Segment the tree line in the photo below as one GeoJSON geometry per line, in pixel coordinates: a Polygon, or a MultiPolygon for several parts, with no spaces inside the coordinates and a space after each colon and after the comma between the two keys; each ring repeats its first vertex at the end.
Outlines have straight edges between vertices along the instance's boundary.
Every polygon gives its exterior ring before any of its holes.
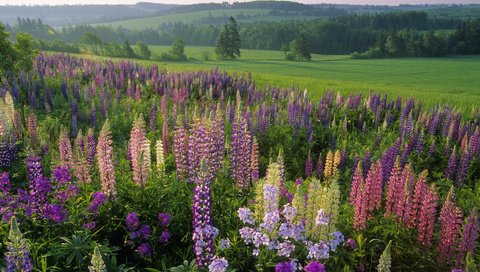
{"type": "MultiPolygon", "coordinates": [[[[238,32],[242,48],[251,49],[283,50],[295,40],[299,40],[303,34],[305,42],[305,47],[310,53],[325,54],[352,54],[356,57],[393,57],[416,56],[440,56],[448,54],[480,54],[479,42],[480,24],[480,19],[473,20],[443,19],[430,19],[425,12],[411,11],[378,14],[362,15],[354,14],[336,18],[301,21],[269,22],[255,22],[238,25],[238,32]]],[[[79,43],[85,33],[91,33],[101,38],[104,43],[112,43],[119,44],[127,40],[134,44],[138,42],[151,45],[170,45],[180,39],[187,45],[215,46],[225,26],[219,25],[197,25],[180,23],[162,24],[157,29],[137,30],[133,31],[121,28],[85,25],[71,26],[52,32],[52,28],[38,20],[23,21],[19,20],[18,25],[11,27],[7,26],[7,30],[13,33],[23,30],[27,30],[35,37],[49,42],[45,44],[68,49],[67,44],[79,43]],[[24,27],[25,24],[33,27],[24,27]],[[52,44],[55,39],[59,40],[52,44]]]]}

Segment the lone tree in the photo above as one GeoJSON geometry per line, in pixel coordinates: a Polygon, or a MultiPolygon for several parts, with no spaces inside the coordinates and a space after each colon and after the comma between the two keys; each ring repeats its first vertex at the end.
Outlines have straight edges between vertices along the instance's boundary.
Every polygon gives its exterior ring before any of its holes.
{"type": "Polygon", "coordinates": [[[231,58],[240,57],[241,55],[240,51],[241,41],[236,20],[232,17],[230,17],[229,22],[225,24],[224,28],[220,33],[218,39],[217,38],[216,51],[215,49],[217,55],[223,58],[231,58]]]}
{"type": "Polygon", "coordinates": [[[308,47],[308,43],[303,33],[301,36],[297,39],[293,40],[290,44],[290,49],[294,59],[301,61],[306,60],[308,61],[311,60],[311,55],[308,47]]]}

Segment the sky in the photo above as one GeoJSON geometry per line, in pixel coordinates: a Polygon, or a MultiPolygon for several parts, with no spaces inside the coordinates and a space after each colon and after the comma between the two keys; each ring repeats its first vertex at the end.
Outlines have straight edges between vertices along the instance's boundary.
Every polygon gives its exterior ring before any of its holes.
{"type": "MultiPolygon", "coordinates": [[[[71,1],[65,0],[0,0],[0,5],[52,5],[75,4],[134,4],[141,1],[158,3],[179,4],[186,4],[212,2],[223,2],[226,0],[207,0],[203,1],[199,0],[103,0],[99,1],[91,0],[75,0],[71,1]]],[[[296,1],[308,4],[317,3],[353,4],[387,5],[410,4],[437,4],[441,3],[458,4],[480,4],[480,0],[362,0],[358,1],[352,0],[298,0],[296,1]]],[[[246,0],[235,0],[241,2],[246,0]]]]}

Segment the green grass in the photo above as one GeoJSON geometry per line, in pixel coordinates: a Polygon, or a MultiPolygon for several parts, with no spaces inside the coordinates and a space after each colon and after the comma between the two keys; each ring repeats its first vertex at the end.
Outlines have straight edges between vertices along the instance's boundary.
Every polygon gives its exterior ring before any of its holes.
{"type": "MultiPolygon", "coordinates": [[[[215,58],[213,47],[190,47],[186,46],[185,50],[189,60],[184,62],[138,61],[148,65],[157,64],[163,68],[180,71],[218,68],[231,72],[245,73],[252,72],[253,78],[259,86],[267,85],[283,87],[294,86],[303,89],[308,89],[309,96],[318,97],[325,91],[333,89],[342,93],[353,93],[361,91],[365,93],[372,91],[386,93],[393,96],[414,97],[423,101],[425,105],[433,106],[437,103],[449,104],[468,112],[480,105],[480,56],[453,57],[441,58],[424,58],[357,60],[341,55],[312,55],[312,62],[292,62],[283,60],[283,52],[259,50],[241,50],[242,57],[235,60],[202,60],[203,52],[210,52],[210,57],[215,58]]],[[[169,46],[151,46],[152,53],[159,54],[169,50],[169,46]]]]}
{"type": "Polygon", "coordinates": [[[225,9],[221,10],[202,11],[158,16],[138,19],[127,20],[105,23],[102,25],[109,25],[113,27],[121,26],[121,27],[132,30],[141,30],[149,28],[158,28],[158,26],[164,23],[169,23],[182,22],[187,24],[192,23],[202,23],[202,21],[210,17],[210,16],[215,19],[223,18],[227,18],[231,16],[235,17],[239,15],[246,15],[245,19],[238,19],[239,22],[250,21],[274,21],[292,19],[303,19],[304,17],[298,15],[280,16],[267,15],[271,11],[268,9],[225,9]]]}

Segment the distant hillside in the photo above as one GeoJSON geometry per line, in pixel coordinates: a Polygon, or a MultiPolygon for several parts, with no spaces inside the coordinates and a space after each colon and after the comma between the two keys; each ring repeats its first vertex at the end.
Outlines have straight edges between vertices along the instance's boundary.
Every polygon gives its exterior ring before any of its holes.
{"type": "Polygon", "coordinates": [[[120,20],[145,17],[157,15],[176,6],[174,5],[143,3],[139,3],[135,5],[75,5],[53,6],[0,6],[0,21],[6,24],[12,25],[16,23],[18,18],[40,19],[45,23],[55,27],[65,26],[71,24],[78,24],[106,22],[116,20],[120,20]]]}

